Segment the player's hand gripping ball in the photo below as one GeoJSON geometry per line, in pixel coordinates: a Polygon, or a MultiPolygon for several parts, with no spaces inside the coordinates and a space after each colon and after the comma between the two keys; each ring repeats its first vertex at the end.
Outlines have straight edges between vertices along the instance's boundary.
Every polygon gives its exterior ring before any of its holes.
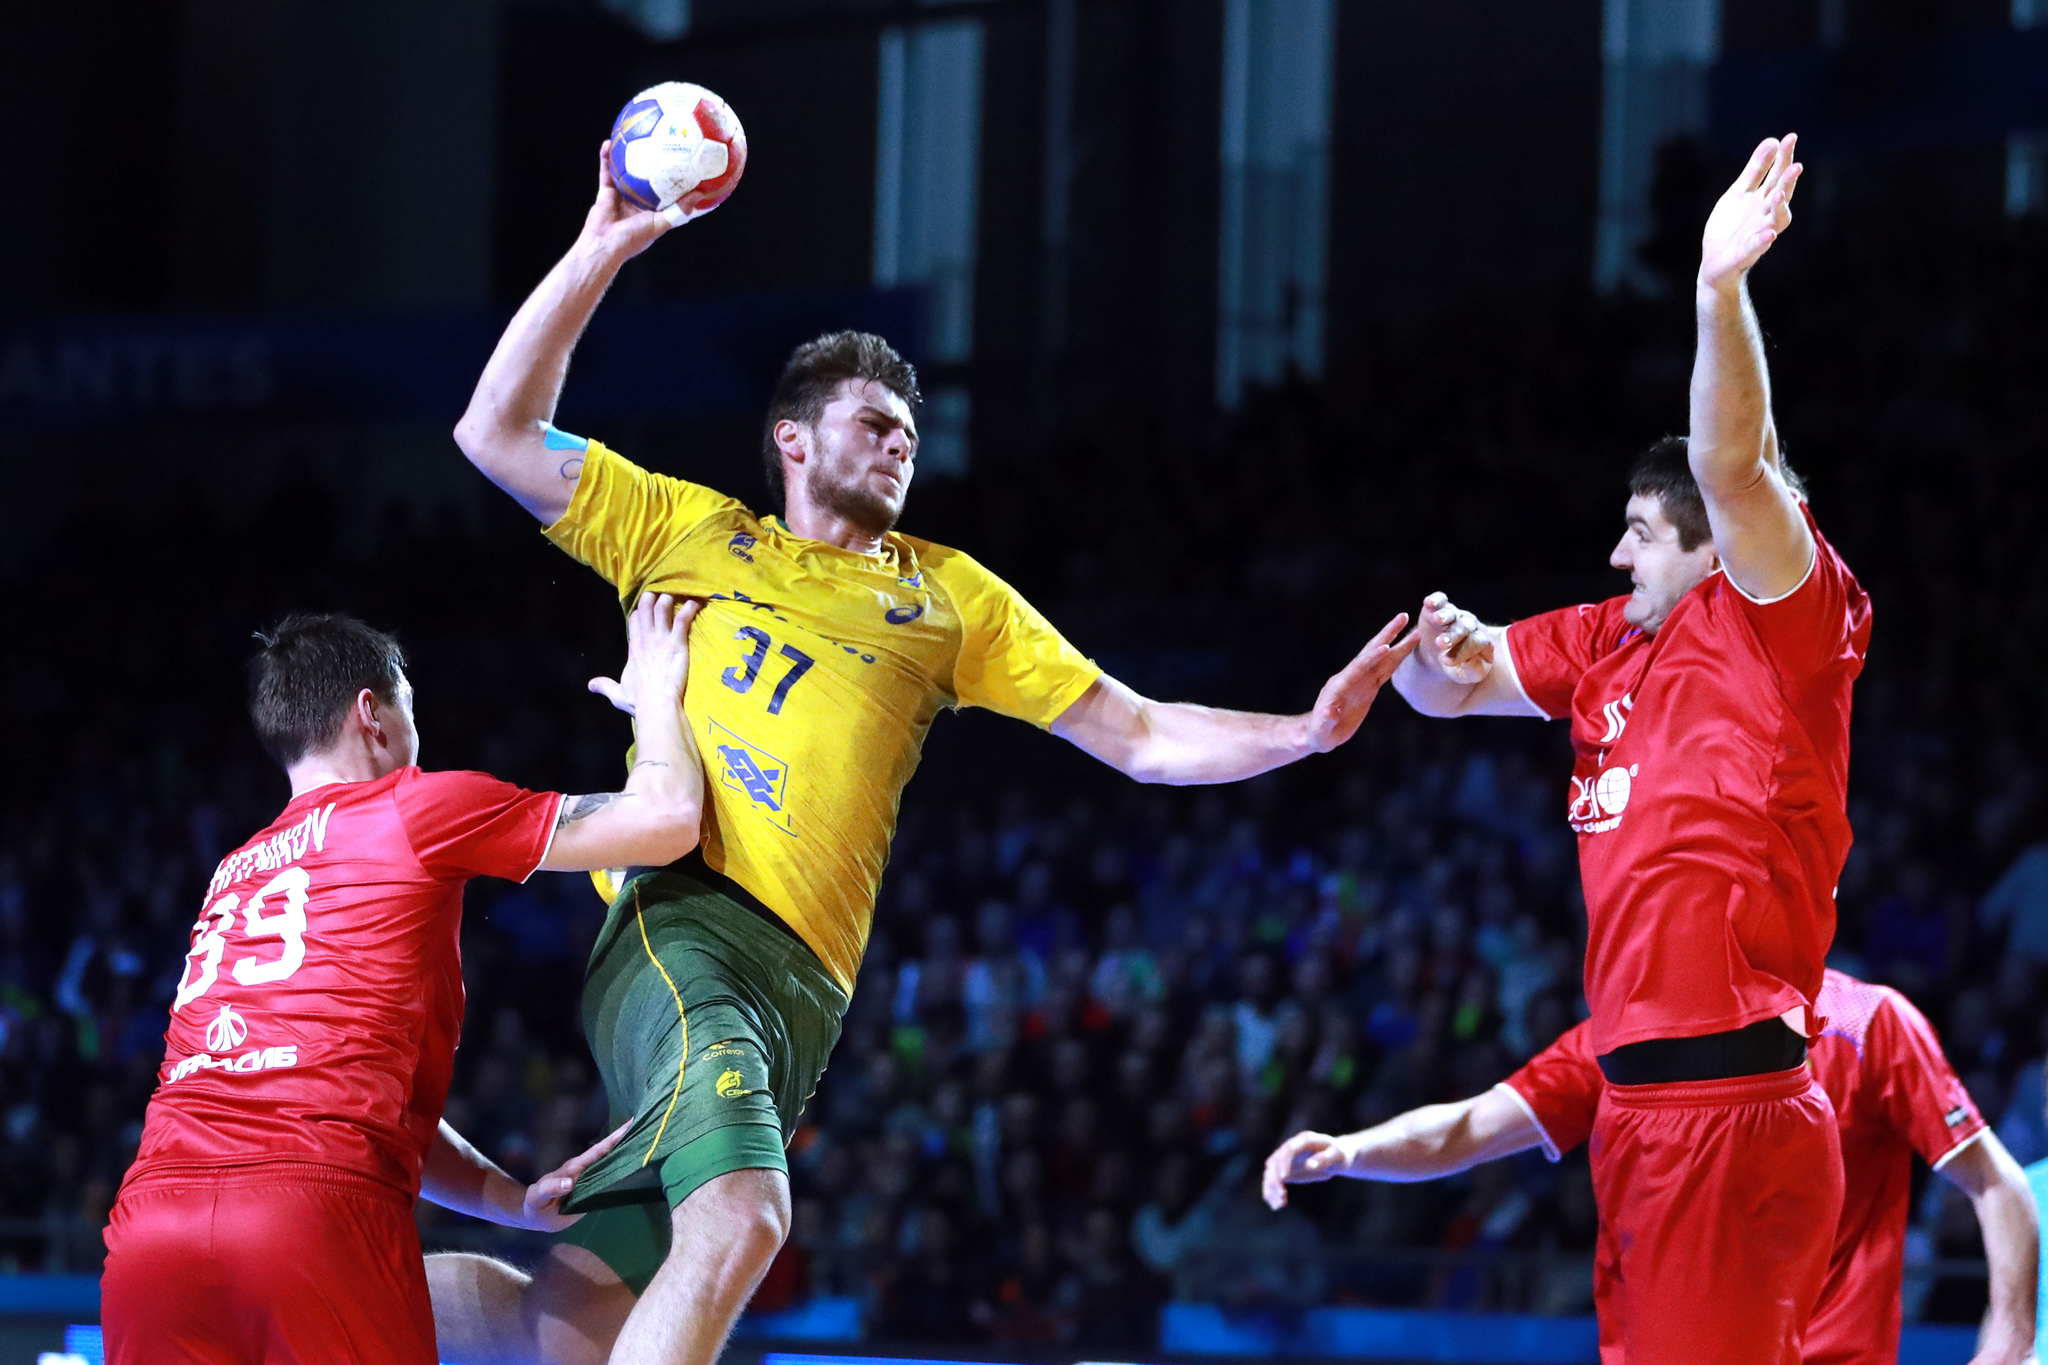
{"type": "Polygon", "coordinates": [[[732,193],[743,173],[747,155],[746,135],[736,115],[720,97],[695,83],[665,82],[638,93],[617,116],[610,138],[609,167],[613,184],[621,195],[640,208],[659,212],[678,225],[713,209],[732,193]]]}

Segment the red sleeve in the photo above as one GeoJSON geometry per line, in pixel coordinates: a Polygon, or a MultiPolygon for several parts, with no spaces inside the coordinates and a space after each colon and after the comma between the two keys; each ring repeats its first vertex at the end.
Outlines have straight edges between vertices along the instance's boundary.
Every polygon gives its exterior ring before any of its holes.
{"type": "Polygon", "coordinates": [[[1736,587],[1735,595],[1759,639],[1786,676],[1797,678],[1825,672],[1832,667],[1848,667],[1852,678],[1860,671],[1870,635],[1870,601],[1840,555],[1821,534],[1809,508],[1801,508],[1815,541],[1815,560],[1805,579],[1787,595],[1764,602],[1749,597],[1736,587]]]}
{"type": "Polygon", "coordinates": [[[1933,1028],[1915,1006],[1898,992],[1886,990],[1884,1003],[1874,1014],[1865,1041],[1864,1067],[1874,1078],[1885,1117],[1930,1164],[1939,1165],[1987,1125],[1946,1058],[1933,1028]]]}
{"type": "Polygon", "coordinates": [[[1531,702],[1552,719],[1568,719],[1572,712],[1572,695],[1582,674],[1616,645],[1627,626],[1620,613],[1628,598],[1620,597],[1603,602],[1569,607],[1512,623],[1507,632],[1508,651],[1521,687],[1531,702]]]}
{"type": "Polygon", "coordinates": [[[1502,1083],[1520,1102],[1544,1135],[1544,1153],[1552,1162],[1589,1139],[1605,1079],[1591,1051],[1590,1023],[1581,1021],[1502,1083]]]}
{"type": "Polygon", "coordinates": [[[522,882],[536,870],[549,848],[561,795],[531,792],[482,773],[461,771],[427,773],[415,771],[410,780],[401,780],[392,793],[417,859],[432,876],[449,878],[489,875],[522,882]]]}

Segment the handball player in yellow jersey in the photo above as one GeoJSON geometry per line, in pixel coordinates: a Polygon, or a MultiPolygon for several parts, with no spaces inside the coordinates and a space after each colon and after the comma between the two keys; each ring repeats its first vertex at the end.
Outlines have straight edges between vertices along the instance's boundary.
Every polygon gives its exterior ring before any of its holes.
{"type": "Polygon", "coordinates": [[[455,434],[470,461],[544,523],[550,540],[606,577],[628,605],[644,590],[703,600],[693,635],[688,717],[707,768],[700,849],[680,864],[618,876],[585,981],[583,1023],[625,1139],[579,1180],[568,1210],[589,1212],[528,1274],[484,1257],[448,1254],[428,1258],[443,1360],[710,1362],[786,1235],[790,1214],[784,1146],[834,1044],[865,944],[900,799],[931,721],[942,707],[981,706],[1039,725],[1140,781],[1185,784],[1242,780],[1347,741],[1404,654],[1398,615],[1323,687],[1312,712],[1282,717],[1151,701],[1103,674],[1009,586],[964,553],[896,532],[918,445],[916,374],[880,337],[837,332],[797,348],[770,405],[762,447],[770,483],[784,495],[782,516],[760,516],[721,492],[643,469],[600,444],[551,425],[573,347],[621,266],[670,229],[663,216],[630,207],[613,189],[600,157],[599,193],[576,242],[514,316],[455,434]]]}

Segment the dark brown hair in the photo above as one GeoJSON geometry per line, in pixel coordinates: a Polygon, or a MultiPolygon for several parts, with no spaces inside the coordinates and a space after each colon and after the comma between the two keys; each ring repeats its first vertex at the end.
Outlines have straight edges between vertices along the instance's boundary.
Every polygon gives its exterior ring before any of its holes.
{"type": "Polygon", "coordinates": [[[1711,529],[1700,490],[1689,465],[1687,439],[1679,436],[1668,436],[1654,443],[1636,459],[1628,474],[1628,489],[1633,496],[1658,498],[1662,514],[1677,529],[1681,549],[1689,553],[1711,537],[1711,529]]]}
{"type": "MultiPolygon", "coordinates": [[[[1690,466],[1687,439],[1677,435],[1660,439],[1639,456],[1629,472],[1628,485],[1631,495],[1658,498],[1663,516],[1678,530],[1681,549],[1689,553],[1713,535],[1702,495],[1690,466]]],[[[1802,480],[1779,449],[1778,470],[1792,493],[1801,503],[1807,501],[1807,491],[1802,480]]]]}
{"type": "Polygon", "coordinates": [[[335,743],[347,714],[365,687],[383,702],[395,702],[405,656],[396,639],[350,617],[333,614],[293,613],[256,637],[262,647],[249,663],[250,714],[261,743],[274,759],[288,767],[306,755],[335,743]]]}
{"type": "Polygon", "coordinates": [[[785,419],[814,427],[845,380],[881,382],[914,409],[921,399],[915,370],[882,336],[849,330],[825,334],[794,349],[785,367],[768,408],[762,443],[764,470],[772,497],[779,505],[785,498],[781,453],[773,436],[776,425],[785,419]]]}

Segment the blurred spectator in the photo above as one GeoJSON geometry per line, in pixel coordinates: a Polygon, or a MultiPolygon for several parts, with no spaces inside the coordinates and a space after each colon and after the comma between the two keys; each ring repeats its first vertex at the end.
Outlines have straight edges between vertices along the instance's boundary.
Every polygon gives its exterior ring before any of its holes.
{"type": "Polygon", "coordinates": [[[1988,933],[2001,936],[2006,953],[2031,964],[2048,965],[2048,840],[2025,847],[1985,895],[1978,908],[1979,923],[1988,933]]]}

